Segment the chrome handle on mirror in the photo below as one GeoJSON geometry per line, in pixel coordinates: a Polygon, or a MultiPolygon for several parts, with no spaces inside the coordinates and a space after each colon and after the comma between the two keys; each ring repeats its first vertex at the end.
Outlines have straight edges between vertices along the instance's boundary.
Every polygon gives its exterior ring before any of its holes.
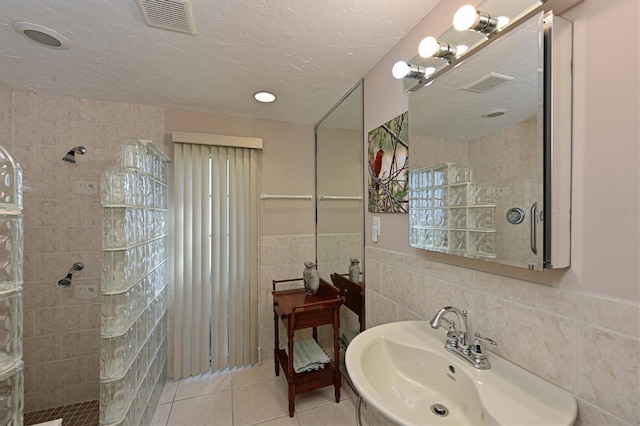
{"type": "Polygon", "coordinates": [[[535,254],[537,254],[536,233],[536,220],[537,202],[534,202],[530,209],[530,241],[531,251],[535,254]]]}

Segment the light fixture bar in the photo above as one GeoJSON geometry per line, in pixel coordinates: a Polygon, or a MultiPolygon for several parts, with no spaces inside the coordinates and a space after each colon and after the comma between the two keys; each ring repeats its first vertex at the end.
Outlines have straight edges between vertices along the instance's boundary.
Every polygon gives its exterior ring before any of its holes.
{"type": "MultiPolygon", "coordinates": [[[[465,54],[454,58],[430,74],[421,79],[411,86],[405,86],[404,91],[405,93],[417,91],[433,82],[437,78],[456,66],[464,60],[481,51],[492,42],[501,37],[507,34],[517,27],[517,25],[508,25],[494,33],[489,37],[484,38],[483,40],[465,52],[465,54]]],[[[545,12],[545,2],[541,2],[525,11],[514,20],[514,22],[522,21],[523,22],[531,18],[540,12],[545,12]]],[[[413,61],[420,60],[418,55],[411,60],[413,61]]]]}

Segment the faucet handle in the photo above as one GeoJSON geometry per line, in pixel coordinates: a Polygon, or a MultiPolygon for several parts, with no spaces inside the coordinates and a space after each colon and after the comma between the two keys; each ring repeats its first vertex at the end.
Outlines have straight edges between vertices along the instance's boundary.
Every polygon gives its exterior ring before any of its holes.
{"type": "Polygon", "coordinates": [[[448,326],[449,331],[447,333],[447,338],[446,345],[452,347],[456,347],[459,338],[459,334],[456,328],[456,326],[455,321],[451,320],[449,320],[443,317],[442,319],[448,326]]]}
{"type": "Polygon", "coordinates": [[[475,338],[474,343],[475,344],[482,342],[488,343],[489,344],[493,347],[497,347],[498,343],[494,340],[490,338],[481,335],[477,332],[475,332],[474,335],[475,338]]]}

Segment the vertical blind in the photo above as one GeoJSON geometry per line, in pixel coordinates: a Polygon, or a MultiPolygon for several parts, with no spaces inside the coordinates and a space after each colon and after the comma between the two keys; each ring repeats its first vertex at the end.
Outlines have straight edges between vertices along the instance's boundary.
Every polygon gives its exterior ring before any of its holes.
{"type": "Polygon", "coordinates": [[[258,355],[258,294],[258,243],[259,149],[183,143],[174,143],[175,228],[174,375],[176,379],[256,363],[258,355]]]}

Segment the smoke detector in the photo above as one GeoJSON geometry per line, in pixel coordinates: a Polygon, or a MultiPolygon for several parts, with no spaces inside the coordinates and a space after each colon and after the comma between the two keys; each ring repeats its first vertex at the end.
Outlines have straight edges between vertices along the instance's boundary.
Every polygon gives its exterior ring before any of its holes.
{"type": "Polygon", "coordinates": [[[479,93],[483,93],[496,88],[513,80],[515,77],[497,73],[491,72],[490,73],[471,83],[466,86],[462,87],[462,90],[479,93]]]}
{"type": "Polygon", "coordinates": [[[140,9],[146,24],[150,26],[165,29],[192,34],[196,34],[195,24],[194,21],[191,0],[137,0],[140,9]]]}

